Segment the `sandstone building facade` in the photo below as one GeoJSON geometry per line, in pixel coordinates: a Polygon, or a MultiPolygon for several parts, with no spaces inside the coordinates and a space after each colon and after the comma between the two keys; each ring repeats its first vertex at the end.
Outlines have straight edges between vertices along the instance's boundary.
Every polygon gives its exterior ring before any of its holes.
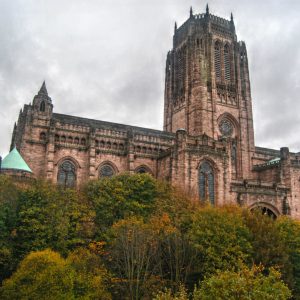
{"type": "Polygon", "coordinates": [[[236,203],[252,208],[258,206],[271,215],[287,214],[300,219],[300,154],[290,153],[288,147],[277,150],[255,147],[254,140],[252,105],[246,44],[237,40],[233,18],[227,20],[210,14],[207,6],[206,13],[194,15],[191,9],[189,19],[179,28],[175,25],[173,40],[173,49],[167,54],[165,81],[164,124],[163,131],[149,129],[65,115],[53,112],[53,105],[44,83],[30,105],[25,105],[21,111],[13,132],[11,147],[16,146],[36,177],[42,177],[65,186],[78,186],[85,181],[124,172],[148,172],[157,178],[169,180],[173,184],[181,187],[201,201],[207,200],[216,205],[227,203],[236,203]]]}

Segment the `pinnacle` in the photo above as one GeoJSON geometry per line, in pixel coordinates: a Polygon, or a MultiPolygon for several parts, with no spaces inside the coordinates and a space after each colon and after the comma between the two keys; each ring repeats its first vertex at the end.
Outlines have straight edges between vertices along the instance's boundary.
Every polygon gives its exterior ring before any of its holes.
{"type": "Polygon", "coordinates": [[[38,93],[39,94],[41,94],[48,95],[48,94],[47,90],[46,85],[44,80],[43,83],[38,93]]]}

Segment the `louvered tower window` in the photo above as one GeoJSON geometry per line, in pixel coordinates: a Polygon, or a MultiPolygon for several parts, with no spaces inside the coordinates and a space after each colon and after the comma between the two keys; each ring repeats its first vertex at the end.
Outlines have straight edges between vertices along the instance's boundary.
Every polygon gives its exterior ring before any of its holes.
{"type": "Polygon", "coordinates": [[[216,80],[221,80],[221,49],[220,44],[221,43],[217,42],[215,44],[214,56],[215,66],[215,72],[216,80]]]}
{"type": "Polygon", "coordinates": [[[59,167],[57,178],[58,184],[66,188],[74,187],[76,182],[76,169],[73,163],[69,160],[65,160],[59,167]]]}
{"type": "Polygon", "coordinates": [[[230,59],[230,55],[229,46],[227,45],[225,45],[224,50],[224,59],[225,75],[225,80],[230,81],[231,79],[231,72],[230,59]]]}
{"type": "Polygon", "coordinates": [[[215,201],[214,186],[214,173],[213,169],[209,163],[207,162],[203,162],[200,167],[199,172],[199,187],[200,201],[204,201],[208,200],[213,206],[215,201]]]}

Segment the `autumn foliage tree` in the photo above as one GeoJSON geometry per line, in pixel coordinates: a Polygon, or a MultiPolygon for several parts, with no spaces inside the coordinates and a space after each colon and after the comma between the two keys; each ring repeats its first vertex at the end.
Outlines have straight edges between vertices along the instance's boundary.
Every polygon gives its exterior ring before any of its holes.
{"type": "Polygon", "coordinates": [[[276,221],[259,213],[235,206],[213,207],[200,202],[198,198],[192,199],[183,192],[146,174],[121,174],[114,177],[91,181],[79,190],[63,189],[45,182],[34,181],[23,186],[16,184],[8,177],[0,176],[0,272],[2,284],[0,298],[8,299],[14,294],[21,299],[44,299],[37,287],[44,284],[49,288],[43,293],[51,299],[53,295],[59,299],[154,299],[176,299],[185,300],[190,297],[197,299],[218,299],[217,290],[223,290],[222,299],[237,299],[227,291],[237,289],[234,284],[238,283],[242,296],[252,288],[258,290],[257,294],[251,294],[252,299],[260,294],[266,295],[268,288],[276,290],[280,297],[275,299],[287,299],[291,289],[294,299],[300,299],[300,223],[289,218],[280,216],[276,221]],[[47,284],[46,277],[51,277],[47,284]]]}

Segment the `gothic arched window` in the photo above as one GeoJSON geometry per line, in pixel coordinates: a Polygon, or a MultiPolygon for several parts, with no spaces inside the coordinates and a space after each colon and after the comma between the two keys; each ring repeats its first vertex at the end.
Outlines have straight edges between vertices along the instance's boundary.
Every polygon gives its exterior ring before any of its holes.
{"type": "Polygon", "coordinates": [[[199,172],[199,190],[200,200],[203,201],[209,200],[212,205],[214,204],[215,200],[215,196],[214,189],[215,191],[214,177],[214,173],[213,169],[209,163],[205,161],[200,165],[199,172]]]}
{"type": "Polygon", "coordinates": [[[43,100],[40,104],[40,110],[41,112],[45,112],[45,103],[43,100]]]}
{"type": "Polygon", "coordinates": [[[105,164],[101,166],[99,172],[99,176],[100,178],[105,177],[112,177],[115,173],[115,171],[112,166],[108,164],[105,164]]]}
{"type": "Polygon", "coordinates": [[[57,183],[65,188],[67,188],[74,187],[76,182],[76,169],[74,163],[69,160],[65,160],[59,167],[57,178],[57,183]]]}
{"type": "Polygon", "coordinates": [[[218,41],[215,43],[214,54],[215,72],[216,81],[217,80],[221,80],[221,46],[219,42],[218,41]]]}
{"type": "Polygon", "coordinates": [[[230,50],[228,45],[225,45],[224,50],[224,59],[225,75],[225,80],[230,81],[231,79],[231,74],[230,57],[230,50]]]}
{"type": "Polygon", "coordinates": [[[135,173],[142,174],[146,173],[151,174],[151,172],[148,167],[144,166],[142,166],[138,167],[135,171],[135,173]]]}

